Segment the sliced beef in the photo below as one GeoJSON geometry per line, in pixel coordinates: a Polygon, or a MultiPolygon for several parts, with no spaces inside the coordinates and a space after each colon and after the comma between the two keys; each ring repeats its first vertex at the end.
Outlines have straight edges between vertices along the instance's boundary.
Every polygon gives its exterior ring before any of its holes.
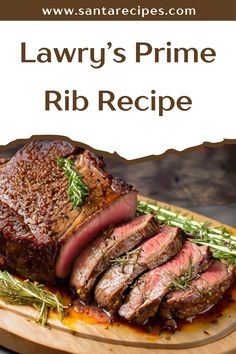
{"type": "Polygon", "coordinates": [[[85,303],[89,298],[90,292],[98,276],[110,266],[110,261],[115,258],[132,249],[144,239],[150,237],[156,233],[158,229],[158,223],[156,218],[150,214],[137,217],[131,221],[117,227],[110,233],[104,233],[99,237],[97,238],[82,251],[75,262],[71,277],[70,283],[73,288],[75,288],[80,299],[85,303]]]}
{"type": "Polygon", "coordinates": [[[115,260],[115,264],[108,269],[97,285],[95,291],[95,299],[98,305],[113,314],[120,306],[122,302],[124,292],[136,277],[148,269],[152,269],[165,262],[179,251],[182,245],[183,237],[181,230],[175,227],[161,226],[157,235],[146,241],[139,247],[119,259],[115,260]]]}
{"type": "Polygon", "coordinates": [[[171,291],[166,296],[159,309],[159,313],[164,322],[164,327],[171,329],[176,329],[176,322],[174,317],[183,318],[191,318],[202,312],[206,311],[217,303],[224,293],[232,283],[233,279],[233,267],[225,264],[219,261],[216,261],[206,270],[190,283],[186,290],[171,291]]]}
{"type": "Polygon", "coordinates": [[[192,276],[195,276],[209,266],[210,254],[208,247],[204,246],[200,247],[193,243],[186,241],[183,247],[178,254],[171,259],[171,260],[157,268],[148,272],[139,279],[134,287],[131,291],[126,301],[119,310],[120,316],[124,317],[128,320],[134,320],[139,323],[145,323],[148,319],[156,314],[161,301],[170,289],[171,283],[176,279],[187,273],[191,265],[191,270],[192,276]]]}
{"type": "Polygon", "coordinates": [[[60,141],[36,141],[28,144],[20,150],[5,164],[0,169],[0,203],[4,204],[1,208],[2,219],[0,233],[4,244],[1,248],[2,254],[7,259],[9,240],[15,241],[10,246],[18,248],[15,257],[22,259],[14,259],[14,252],[11,252],[11,264],[18,263],[23,265],[18,267],[18,272],[32,279],[53,281],[55,275],[64,279],[68,274],[75,258],[82,249],[97,235],[110,224],[117,224],[123,221],[131,219],[135,215],[137,192],[123,181],[115,178],[105,172],[103,160],[85,149],[77,148],[66,142],[60,141]],[[73,160],[75,169],[84,177],[84,181],[89,189],[89,194],[82,207],[74,209],[68,195],[68,179],[65,175],[63,169],[57,165],[57,157],[65,157],[73,160]],[[47,257],[50,261],[44,267],[50,269],[49,274],[45,275],[40,266],[34,271],[30,265],[33,257],[35,263],[46,262],[36,250],[48,248],[47,257]],[[14,215],[14,226],[11,234],[4,231],[9,224],[7,214],[14,215]],[[26,250],[29,239],[35,251],[34,256],[30,254],[29,260],[26,250]],[[19,231],[16,236],[15,229],[19,231]],[[27,228],[27,236],[24,232],[27,228]],[[6,208],[10,209],[6,213],[6,208]]]}

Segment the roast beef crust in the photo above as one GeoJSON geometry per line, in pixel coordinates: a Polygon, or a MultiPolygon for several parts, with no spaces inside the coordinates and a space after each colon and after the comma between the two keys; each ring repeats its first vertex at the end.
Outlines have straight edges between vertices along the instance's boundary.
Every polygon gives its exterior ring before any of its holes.
{"type": "Polygon", "coordinates": [[[24,222],[22,217],[15,212],[4,202],[0,202],[0,254],[2,255],[1,260],[1,268],[10,268],[22,275],[33,280],[51,282],[54,278],[54,267],[58,244],[55,242],[47,241],[39,243],[37,238],[32,234],[28,226],[24,222]]]}

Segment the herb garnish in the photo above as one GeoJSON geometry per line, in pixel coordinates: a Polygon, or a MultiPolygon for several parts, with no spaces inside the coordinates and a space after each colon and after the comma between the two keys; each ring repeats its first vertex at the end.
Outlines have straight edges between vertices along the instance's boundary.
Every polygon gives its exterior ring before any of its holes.
{"type": "Polygon", "coordinates": [[[214,258],[226,260],[235,265],[236,265],[236,236],[229,232],[223,227],[211,227],[209,222],[200,222],[193,219],[180,214],[179,212],[175,212],[168,208],[161,207],[156,204],[139,201],[137,210],[139,214],[146,214],[150,213],[155,214],[159,222],[167,225],[181,228],[185,233],[191,237],[190,240],[191,241],[201,245],[205,245],[210,247],[213,253],[214,258]]]}
{"type": "Polygon", "coordinates": [[[194,277],[192,273],[192,259],[190,256],[189,261],[189,267],[187,272],[183,275],[178,278],[175,278],[175,277],[171,275],[171,283],[169,286],[170,290],[184,290],[188,287],[189,283],[193,280],[194,277]]]}
{"type": "Polygon", "coordinates": [[[0,271],[0,297],[5,303],[13,305],[21,305],[32,306],[36,308],[39,312],[36,322],[44,326],[47,322],[49,311],[50,309],[55,310],[59,313],[62,320],[63,316],[63,312],[65,307],[62,300],[59,295],[54,294],[44,289],[43,285],[28,280],[22,281],[17,279],[11,275],[6,271],[0,271]]]}
{"type": "Polygon", "coordinates": [[[73,168],[74,163],[72,160],[60,157],[58,157],[57,160],[58,165],[62,168],[65,174],[68,178],[69,180],[68,195],[72,203],[74,209],[75,208],[80,207],[83,203],[84,200],[89,193],[89,190],[87,186],[83,181],[83,176],[77,171],[73,168]]]}
{"type": "Polygon", "coordinates": [[[122,271],[123,271],[125,266],[128,265],[136,265],[138,261],[138,259],[140,255],[141,247],[139,247],[135,249],[127,252],[123,256],[115,258],[110,260],[110,263],[117,265],[122,265],[122,271]]]}

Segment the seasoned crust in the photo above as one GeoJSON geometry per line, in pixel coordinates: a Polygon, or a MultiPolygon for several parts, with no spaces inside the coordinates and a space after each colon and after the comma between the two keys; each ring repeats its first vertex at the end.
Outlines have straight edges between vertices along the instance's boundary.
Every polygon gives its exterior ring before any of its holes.
{"type": "Polygon", "coordinates": [[[43,280],[43,267],[46,280],[54,279],[55,265],[58,251],[81,225],[88,225],[95,215],[103,212],[103,208],[108,206],[122,195],[134,190],[133,187],[118,179],[114,178],[104,170],[105,165],[102,158],[82,148],[72,146],[69,142],[57,141],[33,141],[26,145],[15,154],[10,161],[2,165],[0,169],[0,206],[2,217],[0,228],[2,243],[1,251],[5,257],[9,266],[32,279],[37,279],[37,270],[39,275],[39,279],[43,280]],[[89,195],[81,208],[74,209],[68,195],[68,179],[57,162],[58,156],[74,160],[74,166],[82,175],[86,184],[89,188],[89,195]],[[21,260],[24,253],[25,263],[21,260]],[[15,249],[15,256],[11,250],[15,249]],[[17,258],[21,259],[20,264],[17,258]],[[43,261],[45,265],[41,266],[43,261]],[[35,261],[31,262],[34,257],[35,261]]]}
{"type": "Polygon", "coordinates": [[[67,179],[64,174],[63,170],[58,167],[57,162],[57,157],[60,156],[66,157],[76,152],[76,149],[67,142],[51,142],[38,141],[32,142],[20,149],[4,167],[0,171],[0,199],[5,202],[16,212],[23,217],[24,222],[28,225],[31,231],[39,240],[43,238],[46,242],[52,237],[58,237],[64,231],[62,227],[58,229],[54,227],[54,223],[61,218],[61,222],[65,228],[68,222],[65,215],[69,218],[73,217],[75,213],[73,209],[67,194],[67,179]]]}
{"type": "Polygon", "coordinates": [[[54,264],[58,246],[57,241],[53,242],[51,240],[45,241],[45,238],[40,239],[36,238],[31,232],[28,226],[24,223],[23,218],[11,209],[10,209],[6,203],[0,201],[0,243],[1,265],[1,269],[10,268],[30,279],[34,280],[51,282],[54,281],[54,264]]]}

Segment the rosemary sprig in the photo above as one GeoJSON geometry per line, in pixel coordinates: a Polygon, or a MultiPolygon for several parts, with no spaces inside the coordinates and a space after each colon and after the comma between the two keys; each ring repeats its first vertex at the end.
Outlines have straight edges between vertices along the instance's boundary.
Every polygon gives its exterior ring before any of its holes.
{"type": "Polygon", "coordinates": [[[83,203],[84,199],[88,196],[89,192],[89,190],[87,186],[83,181],[83,176],[77,171],[75,171],[73,167],[74,163],[72,160],[60,157],[58,157],[57,160],[58,165],[62,168],[65,174],[68,178],[69,180],[68,195],[72,203],[74,209],[75,208],[80,207],[83,203]]]}
{"type": "Polygon", "coordinates": [[[141,247],[139,247],[135,249],[127,252],[123,256],[115,258],[110,260],[110,263],[117,265],[122,265],[122,271],[123,271],[126,265],[136,265],[138,261],[138,259],[140,255],[141,247]]]}
{"type": "Polygon", "coordinates": [[[169,286],[170,290],[185,290],[188,286],[190,282],[194,279],[194,277],[192,273],[192,259],[190,256],[189,261],[189,266],[188,270],[185,274],[178,278],[174,277],[171,273],[171,282],[169,286]]]}
{"type": "Polygon", "coordinates": [[[36,308],[39,312],[36,322],[44,326],[47,322],[49,310],[56,310],[60,315],[63,320],[63,312],[65,307],[62,300],[59,295],[50,292],[44,289],[43,285],[28,280],[22,281],[18,280],[6,271],[0,271],[0,298],[6,303],[13,305],[23,305],[32,306],[36,308]]]}
{"type": "Polygon", "coordinates": [[[218,259],[222,259],[226,260],[235,265],[236,265],[236,235],[234,235],[228,231],[223,227],[211,227],[209,222],[201,222],[197,221],[192,218],[189,218],[179,213],[168,208],[164,208],[156,204],[139,201],[137,211],[140,214],[152,213],[156,216],[160,223],[172,226],[181,228],[185,233],[191,237],[191,241],[199,244],[209,246],[212,250],[214,257],[218,259]]]}

